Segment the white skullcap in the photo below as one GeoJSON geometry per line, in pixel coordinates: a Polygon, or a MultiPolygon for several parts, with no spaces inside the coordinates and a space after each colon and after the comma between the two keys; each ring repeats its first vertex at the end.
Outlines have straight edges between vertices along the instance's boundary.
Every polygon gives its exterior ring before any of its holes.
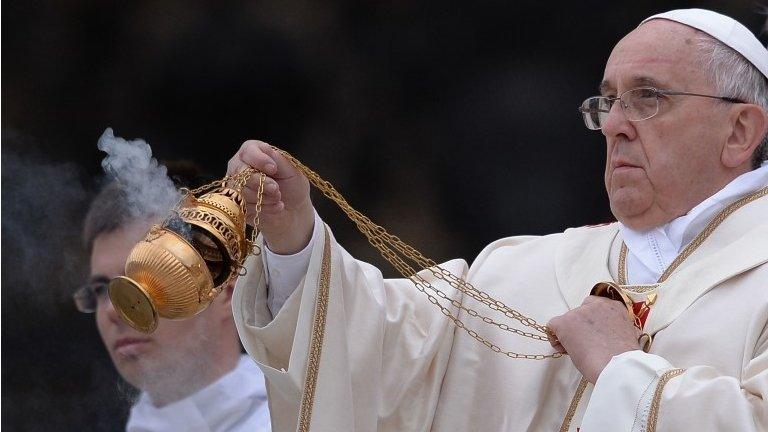
{"type": "Polygon", "coordinates": [[[764,76],[768,79],[768,51],[750,30],[740,23],[732,18],[709,10],[701,9],[679,9],[655,15],[644,20],[641,24],[654,19],[665,19],[677,22],[695,28],[708,34],[738,52],[757,68],[764,76]]]}

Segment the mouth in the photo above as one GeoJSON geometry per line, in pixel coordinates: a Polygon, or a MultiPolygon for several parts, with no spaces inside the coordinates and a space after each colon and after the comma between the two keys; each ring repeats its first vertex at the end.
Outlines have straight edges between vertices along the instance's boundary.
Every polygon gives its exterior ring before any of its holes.
{"type": "Polygon", "coordinates": [[[640,168],[642,168],[640,166],[632,164],[628,162],[620,160],[617,160],[612,163],[613,170],[625,169],[640,168]]]}
{"type": "Polygon", "coordinates": [[[114,351],[119,354],[124,355],[135,355],[139,354],[144,351],[147,347],[151,339],[139,338],[122,338],[117,340],[113,346],[114,351]]]}

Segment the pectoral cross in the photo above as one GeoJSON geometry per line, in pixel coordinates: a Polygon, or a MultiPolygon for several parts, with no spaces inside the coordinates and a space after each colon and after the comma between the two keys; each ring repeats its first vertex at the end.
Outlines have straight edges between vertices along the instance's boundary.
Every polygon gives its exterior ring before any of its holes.
{"type": "Polygon", "coordinates": [[[645,301],[635,302],[633,304],[633,312],[635,316],[635,324],[638,328],[642,330],[649,314],[651,306],[656,302],[657,297],[657,293],[654,292],[647,295],[645,301]]]}

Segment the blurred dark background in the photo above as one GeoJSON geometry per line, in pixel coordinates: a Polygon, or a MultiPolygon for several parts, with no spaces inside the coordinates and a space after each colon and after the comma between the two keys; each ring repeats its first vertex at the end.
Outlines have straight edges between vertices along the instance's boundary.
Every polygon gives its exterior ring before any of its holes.
{"type": "MultiPolygon", "coordinates": [[[[575,107],[595,92],[611,47],[646,16],[677,7],[704,7],[728,13],[758,34],[766,20],[757,1],[670,1],[486,2],[345,1],[313,2],[298,0],[237,2],[169,1],[28,1],[2,3],[2,427],[17,431],[121,430],[126,418],[132,390],[119,380],[100,342],[92,316],[78,315],[68,297],[88,272],[80,241],[81,219],[102,175],[96,141],[108,125],[121,137],[147,139],[159,160],[189,159],[216,176],[224,175],[227,161],[246,138],[260,138],[286,149],[337,186],[354,206],[437,261],[459,256],[471,261],[484,245],[498,238],[518,234],[543,234],[611,220],[602,184],[604,144],[600,134],[584,129],[575,107]]],[[[339,239],[356,255],[394,274],[339,211],[317,195],[314,202],[339,239]]]]}

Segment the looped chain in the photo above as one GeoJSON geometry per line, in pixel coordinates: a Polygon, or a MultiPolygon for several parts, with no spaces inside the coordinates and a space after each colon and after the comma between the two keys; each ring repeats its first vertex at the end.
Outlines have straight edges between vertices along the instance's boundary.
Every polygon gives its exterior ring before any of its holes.
{"type": "MultiPolygon", "coordinates": [[[[248,254],[257,255],[261,254],[261,249],[256,240],[259,234],[260,216],[262,210],[263,200],[263,196],[266,174],[252,167],[248,167],[237,173],[226,176],[218,182],[221,187],[227,186],[240,192],[243,190],[250,178],[254,175],[259,175],[259,180],[257,194],[257,200],[253,218],[252,229],[248,243],[249,249],[248,254]]],[[[241,210],[246,214],[245,200],[241,204],[241,210]]]]}
{"type": "Polygon", "coordinates": [[[261,249],[256,240],[259,233],[260,217],[263,201],[263,194],[266,174],[262,172],[259,172],[259,183],[257,195],[257,201],[254,214],[251,234],[250,239],[251,253],[258,256],[261,252],[261,249]]]}
{"type": "MultiPolygon", "coordinates": [[[[538,341],[549,341],[552,337],[546,326],[542,325],[477,288],[462,278],[443,268],[414,248],[372,221],[366,216],[353,208],[331,183],[323,179],[284,150],[272,147],[291,162],[322,194],[336,203],[367,239],[394,268],[404,277],[409,279],[419,291],[449,319],[459,328],[492,351],[514,359],[526,359],[539,360],[562,357],[564,353],[536,354],[523,354],[512,351],[505,350],[465,324],[444,303],[498,329],[538,341]],[[508,318],[518,322],[533,331],[525,331],[500,322],[489,316],[485,315],[455,299],[430,283],[418,271],[426,271],[437,279],[446,282],[449,286],[508,318]]],[[[182,189],[183,198],[216,189],[231,188],[241,193],[251,176],[258,174],[259,180],[251,234],[248,240],[249,253],[256,255],[260,254],[261,250],[256,240],[259,233],[260,217],[262,209],[266,174],[250,166],[241,171],[192,190],[182,189]]],[[[238,274],[243,275],[246,269],[241,265],[236,265],[238,274]]],[[[247,211],[244,199],[240,205],[244,215],[247,211]]]]}
{"type": "Polygon", "coordinates": [[[284,150],[273,147],[275,151],[279,153],[292,163],[324,196],[335,202],[367,239],[394,268],[404,277],[410,279],[418,291],[426,295],[430,303],[434,305],[459,328],[463,330],[470,336],[493,351],[515,359],[529,359],[538,360],[563,357],[563,353],[558,352],[547,354],[522,354],[505,350],[467,326],[442,303],[440,299],[454,307],[485,323],[520,336],[540,341],[550,341],[552,336],[547,327],[528,317],[475,287],[471,283],[443,268],[433,261],[353,208],[331,183],[325,180],[284,150]],[[458,291],[532,330],[528,332],[499,322],[488,316],[484,315],[456,300],[431,284],[416,271],[426,270],[437,279],[445,282],[458,291]]]}

